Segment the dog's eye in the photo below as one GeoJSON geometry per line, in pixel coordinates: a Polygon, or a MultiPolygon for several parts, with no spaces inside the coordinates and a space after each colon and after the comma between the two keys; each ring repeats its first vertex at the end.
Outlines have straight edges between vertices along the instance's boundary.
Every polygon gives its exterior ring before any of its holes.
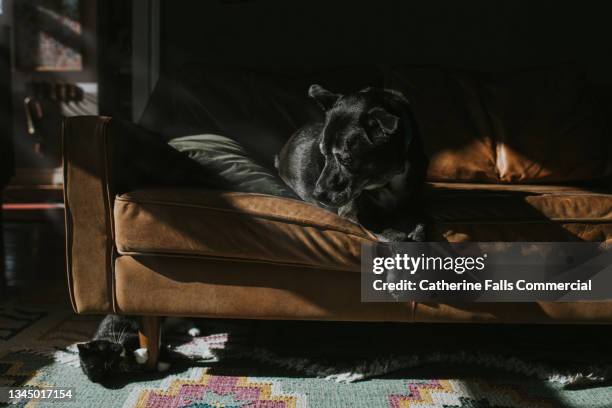
{"type": "Polygon", "coordinates": [[[335,156],[337,160],[341,165],[345,167],[349,167],[350,166],[352,162],[350,156],[341,156],[340,154],[336,154],[335,156]]]}

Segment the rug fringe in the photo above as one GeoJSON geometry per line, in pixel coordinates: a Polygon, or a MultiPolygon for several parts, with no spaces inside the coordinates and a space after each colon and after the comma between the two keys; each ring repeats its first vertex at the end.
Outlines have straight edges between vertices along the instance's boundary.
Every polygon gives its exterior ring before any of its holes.
{"type": "Polygon", "coordinates": [[[565,388],[585,387],[610,381],[611,365],[593,366],[562,370],[540,362],[526,360],[516,357],[507,357],[502,355],[484,352],[463,350],[452,353],[435,352],[431,353],[387,357],[360,361],[347,369],[343,369],[322,363],[309,358],[297,357],[283,357],[263,348],[246,348],[234,346],[215,351],[220,360],[224,358],[253,360],[305,375],[313,376],[340,383],[349,383],[385,375],[405,369],[421,367],[434,364],[469,365],[492,369],[496,369],[541,380],[559,384],[565,388]]]}

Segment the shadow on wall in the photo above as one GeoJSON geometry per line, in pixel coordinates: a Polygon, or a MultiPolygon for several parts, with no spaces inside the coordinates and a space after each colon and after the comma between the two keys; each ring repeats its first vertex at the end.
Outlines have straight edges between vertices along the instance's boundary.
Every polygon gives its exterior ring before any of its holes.
{"type": "Polygon", "coordinates": [[[578,61],[589,74],[589,79],[598,83],[612,83],[611,30],[604,5],[579,6],[546,0],[536,2],[525,0],[494,2],[484,0],[456,1],[449,0],[415,1],[394,0],[337,2],[317,0],[287,2],[282,0],[222,1],[203,2],[196,0],[186,0],[178,7],[168,0],[162,0],[161,24],[162,38],[161,50],[162,72],[167,74],[175,72],[184,64],[195,59],[210,63],[233,65],[242,64],[263,67],[312,67],[369,64],[401,65],[428,64],[460,67],[484,71],[521,69],[526,67],[552,65],[568,61],[578,61]]]}

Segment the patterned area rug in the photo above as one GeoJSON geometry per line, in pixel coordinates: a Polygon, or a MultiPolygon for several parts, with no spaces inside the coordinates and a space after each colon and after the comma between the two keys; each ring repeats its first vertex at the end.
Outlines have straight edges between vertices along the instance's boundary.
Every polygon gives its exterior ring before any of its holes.
{"type": "MultiPolygon", "coordinates": [[[[74,316],[70,310],[0,305],[0,386],[51,386],[74,387],[76,402],[45,404],[39,402],[15,406],[60,407],[141,407],[154,408],[177,407],[220,408],[257,407],[264,408],[309,407],[321,408],[330,407],[372,408],[383,407],[455,408],[548,407],[612,407],[612,387],[602,386],[579,390],[567,390],[556,384],[477,365],[468,367],[458,364],[449,371],[447,361],[444,369],[431,364],[351,383],[340,383],[311,375],[299,374],[310,371],[304,359],[282,358],[288,352],[272,345],[260,357],[243,355],[245,349],[236,345],[256,343],[253,354],[272,339],[254,329],[255,322],[219,323],[199,337],[177,344],[177,350],[184,354],[200,356],[200,361],[188,365],[176,364],[166,373],[155,373],[119,379],[105,386],[90,383],[82,373],[74,349],[74,343],[87,339],[95,329],[99,318],[87,316],[74,316]],[[231,358],[232,350],[242,351],[231,358]],[[274,362],[270,355],[278,356],[274,362]]],[[[311,350],[320,350],[323,344],[334,342],[325,336],[336,333],[324,333],[323,337],[311,350]]],[[[271,335],[281,344],[286,333],[280,331],[271,335]]],[[[308,343],[316,343],[313,337],[306,339],[308,343]]],[[[329,364],[333,366],[333,359],[326,357],[329,364]]],[[[316,362],[324,357],[313,356],[316,362]]],[[[284,328],[291,324],[278,323],[284,328]]],[[[371,353],[381,354],[380,348],[371,353]]],[[[355,337],[351,331],[346,337],[355,337]]],[[[337,356],[343,351],[333,351],[337,356]]]]}

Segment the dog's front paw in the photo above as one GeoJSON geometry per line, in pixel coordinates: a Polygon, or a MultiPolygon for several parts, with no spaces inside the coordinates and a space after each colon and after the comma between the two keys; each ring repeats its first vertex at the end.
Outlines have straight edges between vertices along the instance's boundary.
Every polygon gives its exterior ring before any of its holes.
{"type": "Polygon", "coordinates": [[[408,234],[407,236],[408,240],[416,242],[424,242],[426,238],[426,227],[424,223],[420,223],[418,224],[417,224],[413,231],[408,234]]]}
{"type": "Polygon", "coordinates": [[[378,234],[375,234],[379,242],[402,242],[407,240],[408,236],[409,235],[398,230],[393,229],[389,228],[384,230],[378,234]]]}

